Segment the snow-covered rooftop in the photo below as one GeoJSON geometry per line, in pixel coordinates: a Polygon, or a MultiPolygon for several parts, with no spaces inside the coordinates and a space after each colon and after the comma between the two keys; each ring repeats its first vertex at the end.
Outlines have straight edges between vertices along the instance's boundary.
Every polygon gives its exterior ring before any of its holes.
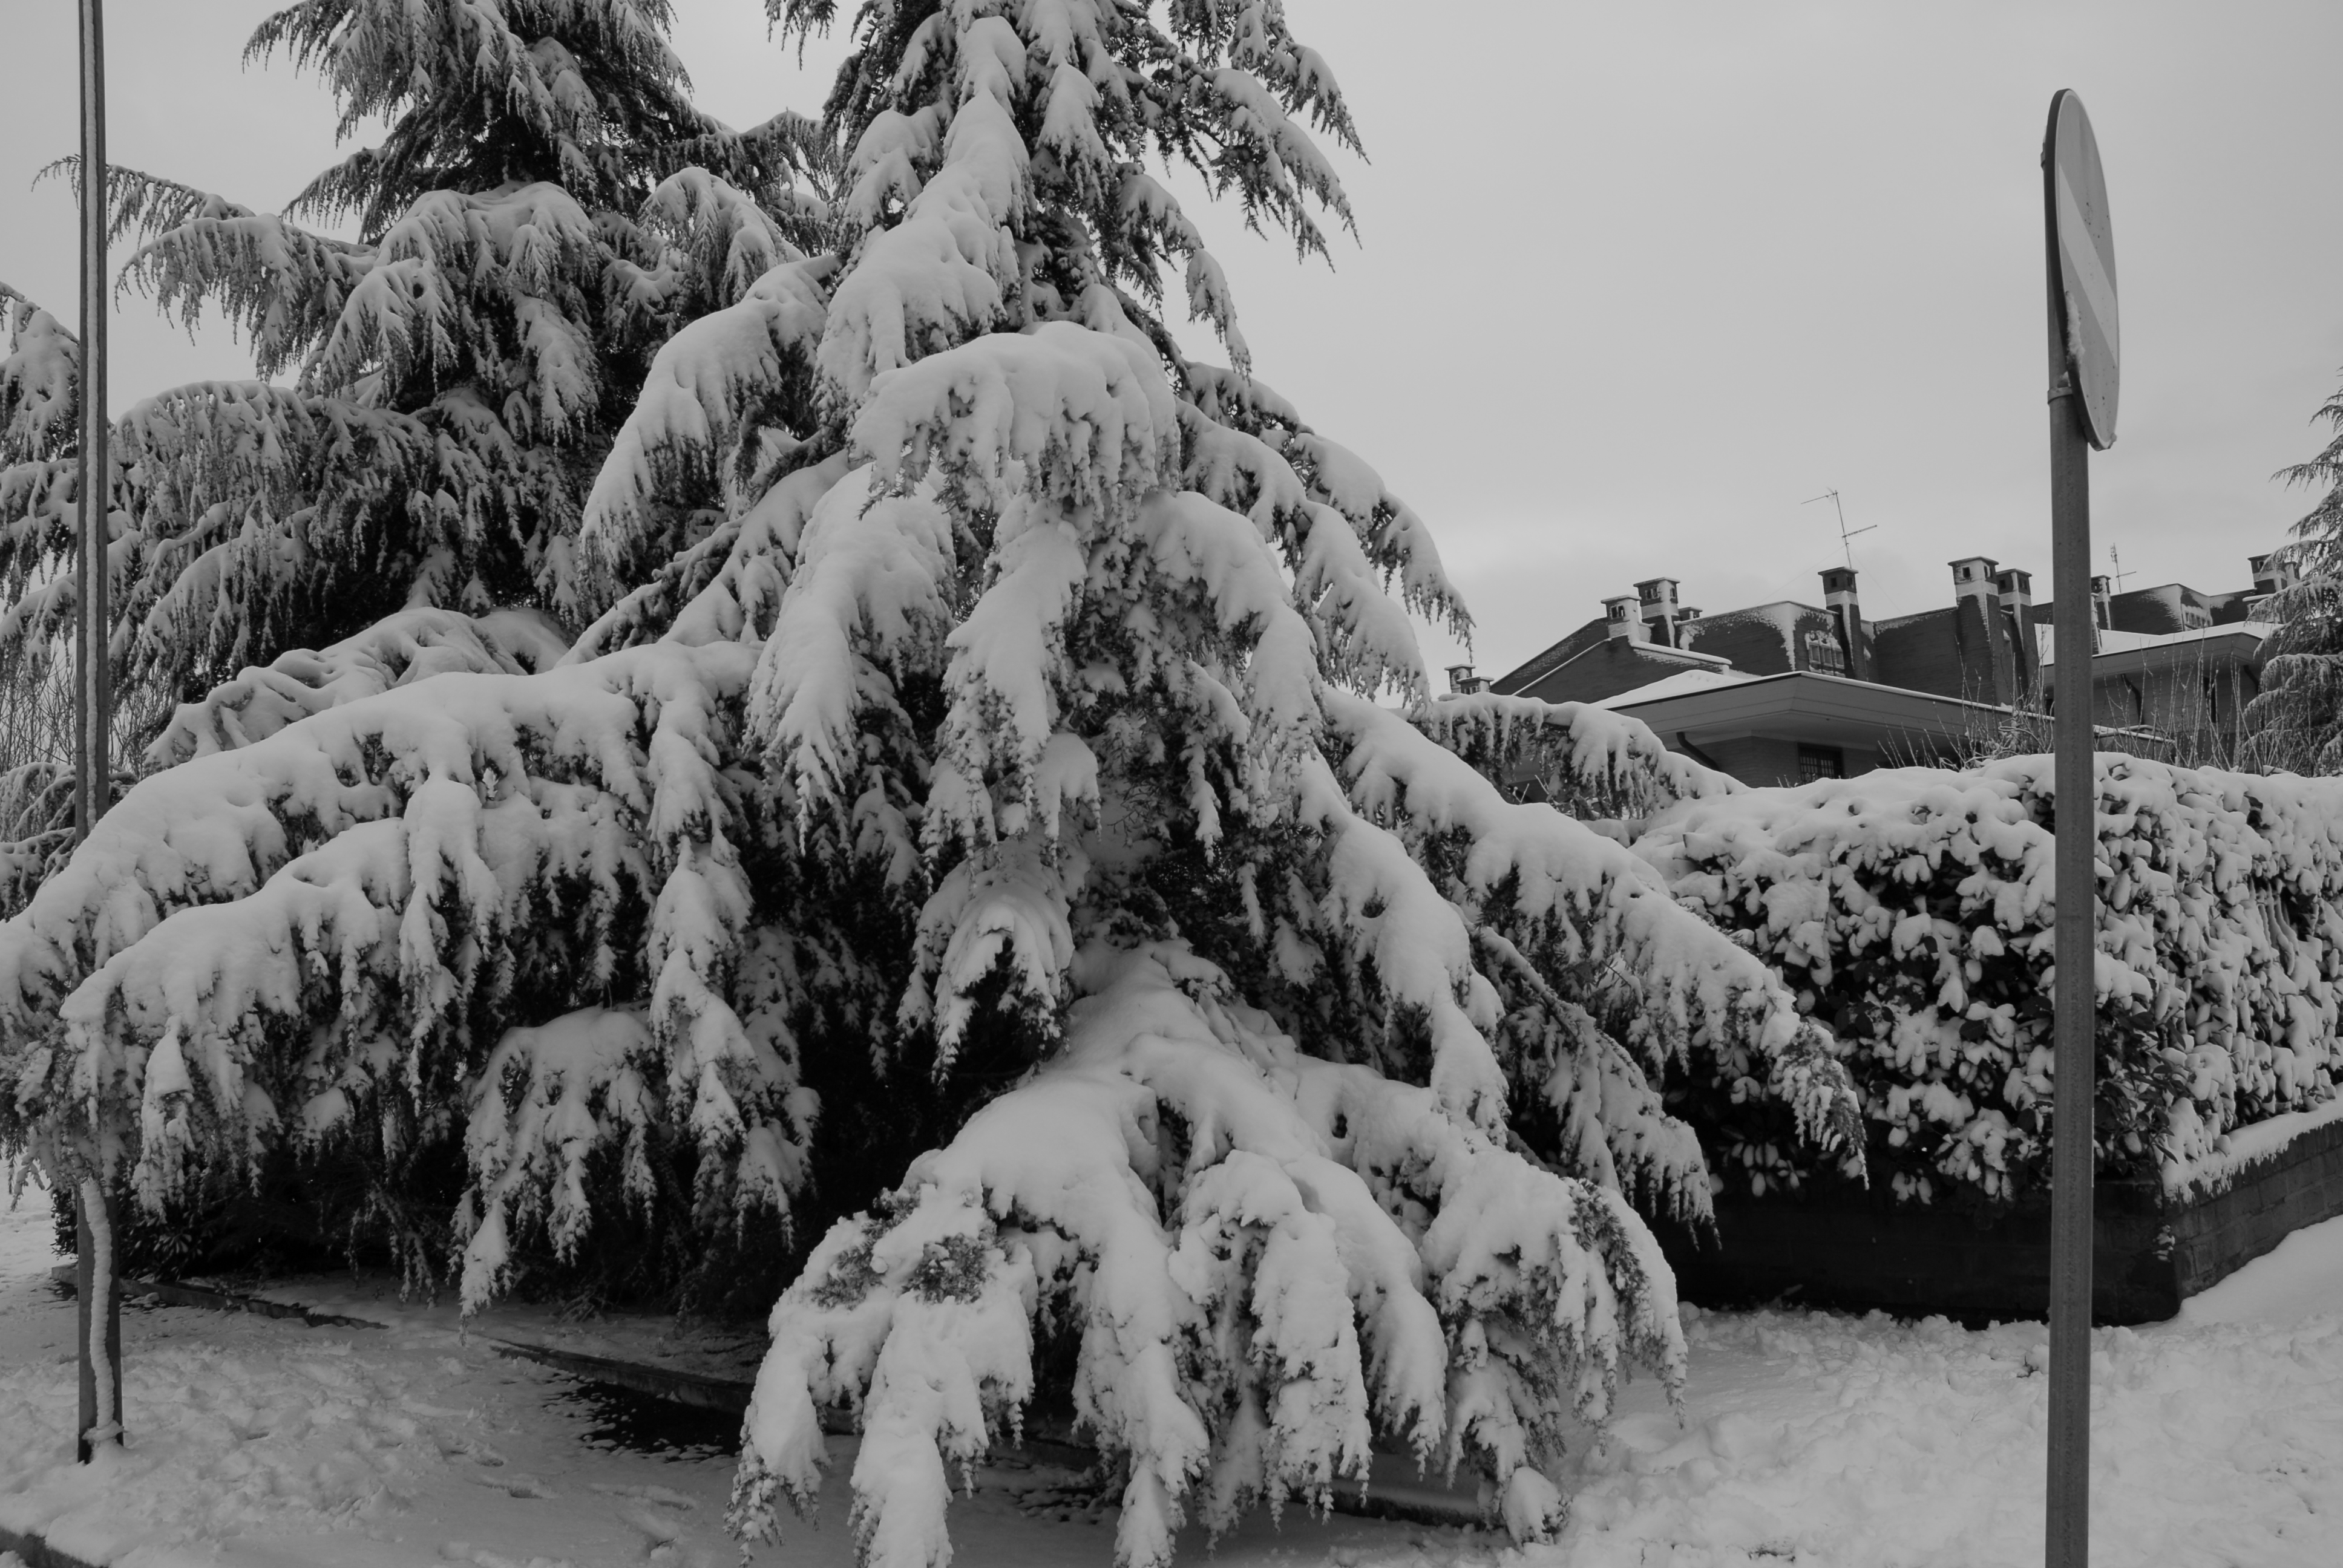
{"type": "Polygon", "coordinates": [[[1715,689],[1746,683],[1755,677],[1728,668],[1696,668],[1685,670],[1596,701],[1592,705],[1612,709],[1715,689]]]}
{"type": "MultiPolygon", "coordinates": [[[[2274,623],[2247,620],[2219,624],[2172,633],[2150,634],[2103,628],[2099,634],[2099,654],[2128,652],[2160,647],[2198,643],[2235,633],[2246,633],[2261,639],[2277,629],[2274,623]]],[[[2056,663],[2055,626],[2044,625],[2036,628],[2039,660],[2045,665],[2056,663]]]]}

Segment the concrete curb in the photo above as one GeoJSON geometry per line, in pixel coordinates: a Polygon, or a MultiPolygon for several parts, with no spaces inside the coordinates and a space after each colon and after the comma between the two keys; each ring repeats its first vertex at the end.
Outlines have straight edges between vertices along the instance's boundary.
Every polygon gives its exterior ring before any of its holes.
{"type": "MultiPolygon", "coordinates": [[[[386,1326],[370,1321],[315,1311],[297,1304],[277,1302],[245,1295],[177,1282],[124,1280],[122,1287],[125,1301],[152,1300],[169,1304],[234,1312],[245,1312],[283,1320],[298,1320],[310,1326],[378,1329],[386,1326]]],[[[69,1290],[77,1288],[75,1265],[67,1262],[50,1271],[53,1281],[69,1290]]]]}
{"type": "Polygon", "coordinates": [[[0,1552],[13,1552],[22,1559],[28,1568],[97,1568],[93,1564],[53,1547],[43,1538],[0,1527],[0,1552]]]}

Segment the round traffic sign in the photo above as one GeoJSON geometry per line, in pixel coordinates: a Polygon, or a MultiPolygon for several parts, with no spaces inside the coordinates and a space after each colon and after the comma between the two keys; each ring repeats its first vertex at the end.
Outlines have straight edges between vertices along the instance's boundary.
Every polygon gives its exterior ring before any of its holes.
{"type": "Polygon", "coordinates": [[[2045,196],[2061,298],[2054,302],[2061,339],[2057,355],[2081,399],[2085,426],[2092,446],[2104,450],[2115,442],[2120,352],[2115,259],[2105,182],[2095,136],[2080,99],[2072,90],[2060,90],[2053,98],[2044,149],[2045,196]]]}

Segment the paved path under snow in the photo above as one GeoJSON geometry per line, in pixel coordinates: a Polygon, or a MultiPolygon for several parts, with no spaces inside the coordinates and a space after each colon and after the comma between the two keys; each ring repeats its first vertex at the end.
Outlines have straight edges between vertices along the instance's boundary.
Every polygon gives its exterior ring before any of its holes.
{"type": "MultiPolygon", "coordinates": [[[[46,1208],[36,1191],[0,1223],[0,1524],[48,1529],[61,1547],[129,1568],[223,1563],[328,1568],[597,1568],[603,1564],[729,1565],[738,1559],[719,1523],[731,1463],[715,1455],[664,1459],[586,1444],[595,1415],[565,1397],[566,1381],[427,1322],[370,1333],[176,1309],[132,1311],[126,1324],[130,1451],[94,1472],[69,1463],[73,1304],[49,1289],[46,1208]]],[[[1640,1383],[1605,1452],[1577,1456],[1577,1516],[1562,1543],[1513,1555],[1490,1535],[1356,1521],[1256,1523],[1218,1553],[1219,1563],[1445,1568],[1503,1560],[1511,1568],[1949,1568],[2039,1562],[2044,1394],[2039,1324],[1982,1331],[1793,1312],[1688,1313],[1693,1376],[1683,1425],[1640,1383]]],[[[2165,1325],[2095,1337],[2095,1555],[2103,1563],[2332,1568],[2343,1507],[2343,1221],[2303,1233],[2165,1325]]],[[[1111,1523],[993,1487],[953,1510],[959,1568],[1106,1564],[1111,1523]]],[[[834,1568],[850,1562],[839,1470],[823,1524],[754,1561],[834,1568]]]]}
{"type": "MultiPolygon", "coordinates": [[[[734,1465],[728,1455],[656,1456],[587,1443],[599,1415],[570,1396],[569,1380],[427,1321],[379,1331],[308,1328],[298,1322],[191,1309],[133,1307],[125,1313],[126,1452],[96,1468],[72,1463],[75,1302],[53,1290],[46,1195],[34,1189],[14,1211],[0,1195],[0,1527],[45,1534],[56,1547],[117,1568],[425,1568],[732,1567],[740,1558],[720,1524],[734,1465]]],[[[1110,1558],[1113,1518],[993,1485],[954,1508],[957,1568],[1102,1568],[1110,1558]]],[[[1345,1551],[1382,1563],[1424,1542],[1447,1563],[1468,1535],[1355,1519],[1318,1522],[1290,1514],[1281,1533],[1262,1519],[1221,1549],[1222,1563],[1319,1563],[1345,1551]]],[[[851,1462],[843,1444],[820,1526],[753,1554],[754,1563],[844,1568],[853,1560],[845,1518],[844,1476],[851,1462]]],[[[1201,1536],[1182,1560],[1206,1561],[1201,1536]]]]}

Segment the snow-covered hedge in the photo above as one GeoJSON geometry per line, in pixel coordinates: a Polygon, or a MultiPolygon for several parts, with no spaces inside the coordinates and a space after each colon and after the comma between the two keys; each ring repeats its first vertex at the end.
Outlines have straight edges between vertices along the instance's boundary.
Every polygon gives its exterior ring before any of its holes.
{"type": "MultiPolygon", "coordinates": [[[[1963,1190],[2006,1201],[2045,1179],[2051,1093],[2055,793],[2050,759],[2029,756],[1961,772],[1901,769],[1787,789],[1756,789],[1677,804],[1651,818],[1634,846],[1677,894],[1784,974],[1811,1014],[1831,1025],[1875,1127],[1874,1161],[1900,1193],[1926,1199],[1963,1190]]],[[[2097,1141],[2104,1171],[2162,1175],[2176,1185],[2222,1149],[2226,1133],[2330,1100],[2343,1067],[2335,1029],[2343,1008],[2343,780],[2194,770],[2110,753],[2099,758],[2097,1141]]],[[[1799,1181],[1807,1161],[1757,1098],[1704,1092],[1691,1116],[1732,1154],[1757,1149],[1760,1181],[1799,1181]]]]}

